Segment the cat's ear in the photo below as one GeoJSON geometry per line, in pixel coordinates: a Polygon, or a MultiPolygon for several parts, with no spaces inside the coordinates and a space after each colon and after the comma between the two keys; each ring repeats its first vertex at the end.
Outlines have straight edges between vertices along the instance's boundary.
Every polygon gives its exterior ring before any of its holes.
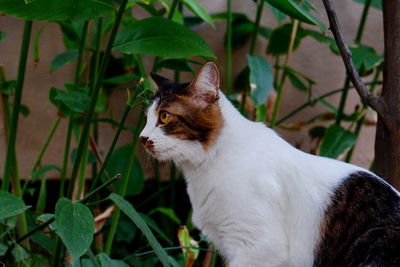
{"type": "Polygon", "coordinates": [[[219,85],[219,72],[217,67],[213,62],[209,62],[202,66],[202,67],[194,79],[188,87],[191,92],[195,102],[203,107],[205,107],[217,101],[219,96],[218,97],[219,85]]]}
{"type": "Polygon", "coordinates": [[[152,79],[153,79],[157,86],[159,90],[162,90],[164,87],[173,83],[173,81],[167,78],[157,74],[153,72],[150,73],[152,79]]]}

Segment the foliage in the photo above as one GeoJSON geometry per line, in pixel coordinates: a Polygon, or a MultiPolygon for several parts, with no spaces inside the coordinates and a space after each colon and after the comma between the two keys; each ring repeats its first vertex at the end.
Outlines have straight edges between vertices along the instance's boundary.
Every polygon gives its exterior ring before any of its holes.
{"type": "MultiPolygon", "coordinates": [[[[324,156],[337,158],[346,153],[348,161],[365,118],[366,106],[361,107],[350,114],[343,112],[350,84],[346,81],[344,87],[315,97],[313,93],[314,80],[291,66],[291,58],[307,36],[329,47],[334,55],[338,53],[335,41],[326,34],[326,26],[317,18],[315,7],[308,0],[259,0],[257,4],[257,14],[252,17],[230,10],[215,15],[207,11],[198,0],[121,1],[103,0],[61,1],[49,0],[0,0],[0,12],[26,20],[25,27],[21,49],[17,81],[6,78],[5,67],[0,66],[0,90],[5,133],[17,133],[18,115],[23,112],[29,117],[29,111],[21,103],[21,99],[32,23],[41,20],[58,25],[62,34],[65,47],[52,61],[48,69],[54,73],[68,64],[75,63],[75,76],[73,81],[64,81],[64,88],[48,88],[49,102],[55,106],[54,122],[32,167],[30,179],[22,184],[19,178],[15,142],[8,142],[4,175],[0,192],[0,261],[10,265],[41,266],[59,266],[68,263],[81,266],[195,266],[211,256],[215,265],[216,252],[191,224],[190,205],[185,196],[182,175],[171,165],[169,181],[161,183],[158,162],[152,161],[153,177],[147,177],[137,152],[138,135],[143,125],[143,112],[151,97],[153,85],[148,76],[149,71],[171,70],[179,80],[181,72],[193,73],[198,66],[217,57],[204,39],[194,31],[194,26],[203,23],[212,30],[228,23],[224,44],[228,65],[232,62],[232,50],[242,49],[250,42],[247,64],[232,87],[232,72],[230,67],[226,67],[227,95],[244,115],[279,129],[299,129],[309,125],[311,139],[317,141],[311,150],[324,156]],[[61,122],[68,124],[63,160],[57,165],[42,162],[42,158],[61,122]],[[279,117],[281,100],[288,80],[295,90],[303,92],[309,101],[286,114],[279,117]],[[116,90],[127,87],[127,99],[122,117],[115,117],[110,110],[109,101],[116,90]],[[100,124],[110,124],[116,134],[107,150],[100,149],[96,142],[100,124]],[[306,121],[286,122],[304,109],[316,105],[323,105],[327,110],[306,121]],[[261,17],[266,8],[270,9],[278,20],[275,27],[260,25],[261,17]],[[49,189],[48,177],[53,171],[60,175],[56,194],[49,189]],[[255,48],[259,37],[266,39],[265,55],[255,55],[255,48]],[[124,124],[131,110],[141,115],[133,127],[124,124]],[[339,106],[332,105],[324,99],[338,93],[343,94],[339,106]],[[130,144],[119,146],[118,140],[121,132],[133,137],[130,144]],[[155,57],[151,69],[146,69],[142,61],[142,55],[155,57]],[[144,18],[133,15],[139,8],[149,14],[144,18]],[[93,180],[88,180],[89,168],[93,180]],[[269,96],[275,90],[276,98],[269,96]]],[[[383,57],[361,42],[359,34],[351,48],[355,64],[362,75],[374,74],[371,90],[379,83],[383,57]]],[[[34,61],[39,65],[39,44],[45,25],[36,34],[34,40],[34,61]]],[[[370,6],[382,9],[379,1],[354,0],[365,5],[362,20],[366,19],[370,6]]],[[[0,42],[11,42],[4,33],[0,32],[0,42]]],[[[364,24],[360,22],[359,33],[363,31],[364,24]]]]}

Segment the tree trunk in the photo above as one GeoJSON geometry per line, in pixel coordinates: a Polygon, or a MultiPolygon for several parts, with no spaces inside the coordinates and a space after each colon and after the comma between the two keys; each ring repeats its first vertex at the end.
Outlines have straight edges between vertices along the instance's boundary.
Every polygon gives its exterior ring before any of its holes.
{"type": "Polygon", "coordinates": [[[378,123],[376,132],[375,149],[375,155],[376,173],[381,176],[396,188],[400,190],[400,0],[382,0],[383,7],[384,29],[385,53],[383,75],[383,80],[382,99],[385,106],[390,123],[390,125],[384,123],[382,119],[378,117],[378,123]]]}

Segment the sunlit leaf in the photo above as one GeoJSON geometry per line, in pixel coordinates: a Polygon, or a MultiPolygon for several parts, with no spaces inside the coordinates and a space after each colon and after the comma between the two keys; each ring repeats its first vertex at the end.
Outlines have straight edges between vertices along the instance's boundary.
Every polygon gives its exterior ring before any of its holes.
{"type": "Polygon", "coordinates": [[[55,212],[55,221],[57,229],[56,233],[58,234],[74,260],[76,260],[86,252],[93,240],[94,230],[94,219],[90,210],[84,205],[80,203],[74,203],[65,198],[62,198],[57,201],[55,212]]]}
{"type": "Polygon", "coordinates": [[[115,43],[114,49],[125,53],[142,54],[146,54],[163,57],[176,58],[180,58],[192,56],[200,56],[215,57],[215,55],[207,44],[198,34],[183,26],[161,17],[152,17],[131,24],[118,33],[115,43]]]}
{"type": "Polygon", "coordinates": [[[337,158],[347,150],[355,144],[356,139],[355,135],[351,132],[347,130],[336,124],[334,124],[328,128],[321,144],[320,151],[320,155],[332,158],[337,158]]]}
{"type": "Polygon", "coordinates": [[[27,4],[24,0],[0,0],[0,12],[20,18],[32,20],[60,21],[67,20],[85,20],[104,15],[113,11],[114,9],[112,0],[81,0],[77,1],[67,0],[69,1],[61,0],[41,0],[31,1],[27,4]]]}
{"type": "Polygon", "coordinates": [[[191,267],[193,266],[195,261],[199,255],[199,249],[191,248],[188,247],[192,247],[198,247],[198,242],[191,238],[190,234],[186,226],[181,226],[178,231],[178,235],[179,243],[181,247],[187,247],[182,249],[184,256],[185,263],[185,267],[191,267]]]}
{"type": "Polygon", "coordinates": [[[195,0],[182,0],[182,3],[190,10],[195,14],[198,16],[214,28],[215,28],[215,26],[214,22],[206,10],[195,0]]]}
{"type": "Polygon", "coordinates": [[[326,31],[326,28],[324,24],[318,19],[314,16],[310,14],[306,7],[299,5],[299,3],[295,0],[264,0],[267,2],[277,9],[291,17],[299,20],[306,23],[318,26],[319,27],[324,31],[326,31]]]}
{"type": "Polygon", "coordinates": [[[253,104],[257,106],[264,104],[268,97],[273,85],[273,74],[272,69],[269,63],[263,57],[247,55],[248,62],[250,71],[249,82],[250,80],[251,97],[253,104]]]}

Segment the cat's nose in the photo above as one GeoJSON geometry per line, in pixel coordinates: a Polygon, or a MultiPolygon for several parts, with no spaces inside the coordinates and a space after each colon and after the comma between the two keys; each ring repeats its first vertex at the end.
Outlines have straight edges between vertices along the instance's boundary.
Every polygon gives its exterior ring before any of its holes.
{"type": "Polygon", "coordinates": [[[140,136],[139,138],[141,142],[141,143],[145,145],[147,140],[150,138],[145,136],[140,136]]]}

